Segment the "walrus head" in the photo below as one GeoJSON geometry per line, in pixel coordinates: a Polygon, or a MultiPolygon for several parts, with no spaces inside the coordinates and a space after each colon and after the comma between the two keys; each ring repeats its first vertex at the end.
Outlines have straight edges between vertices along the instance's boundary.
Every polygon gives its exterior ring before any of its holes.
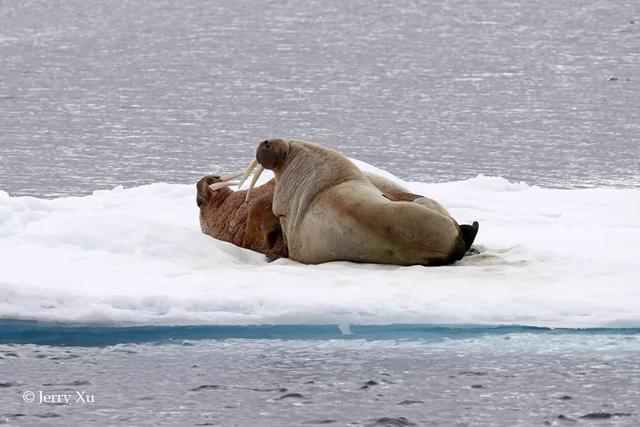
{"type": "Polygon", "coordinates": [[[248,200],[255,185],[264,170],[267,169],[274,171],[277,175],[278,170],[285,166],[289,152],[290,143],[280,138],[265,140],[258,145],[255,158],[249,165],[240,180],[239,187],[243,184],[255,168],[255,172],[246,194],[246,200],[248,200]]]}
{"type": "Polygon", "coordinates": [[[214,198],[218,199],[221,201],[225,199],[232,191],[227,187],[239,184],[238,182],[232,180],[239,177],[244,171],[240,171],[229,175],[223,176],[212,175],[206,176],[196,183],[197,192],[196,202],[199,208],[208,200],[214,198]]]}
{"type": "Polygon", "coordinates": [[[272,139],[270,140],[265,140],[259,144],[256,150],[256,157],[257,161],[263,168],[271,170],[278,170],[286,160],[289,150],[289,143],[282,139],[272,139]]]}

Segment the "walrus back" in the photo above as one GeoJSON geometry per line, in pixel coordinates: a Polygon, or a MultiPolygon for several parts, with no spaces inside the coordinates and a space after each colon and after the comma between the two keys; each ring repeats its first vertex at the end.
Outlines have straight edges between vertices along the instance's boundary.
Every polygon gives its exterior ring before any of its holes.
{"type": "Polygon", "coordinates": [[[454,261],[458,250],[458,242],[459,230],[456,223],[451,218],[415,203],[390,201],[378,190],[367,182],[361,181],[350,181],[338,185],[318,195],[311,205],[295,238],[289,240],[289,253],[292,258],[302,262],[312,264],[340,260],[376,263],[389,263],[401,265],[439,265],[454,261]]]}

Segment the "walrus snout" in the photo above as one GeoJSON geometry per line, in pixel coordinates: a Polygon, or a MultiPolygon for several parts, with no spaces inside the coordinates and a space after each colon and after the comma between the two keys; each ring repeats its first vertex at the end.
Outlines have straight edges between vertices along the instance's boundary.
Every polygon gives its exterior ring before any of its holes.
{"type": "Polygon", "coordinates": [[[265,168],[272,170],[277,167],[282,160],[286,157],[287,151],[286,141],[280,139],[273,139],[269,140],[265,140],[258,145],[256,152],[256,158],[259,164],[265,168]]]}

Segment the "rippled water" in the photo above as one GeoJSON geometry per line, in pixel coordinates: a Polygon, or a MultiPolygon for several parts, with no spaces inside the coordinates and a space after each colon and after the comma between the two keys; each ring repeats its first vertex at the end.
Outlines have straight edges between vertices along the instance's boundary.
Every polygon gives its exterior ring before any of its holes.
{"type": "Polygon", "coordinates": [[[80,194],[121,184],[128,186],[160,181],[188,183],[207,173],[231,170],[245,165],[258,141],[271,136],[299,137],[325,144],[411,180],[436,181],[463,179],[482,173],[548,186],[639,185],[640,124],[640,2],[583,0],[573,2],[440,0],[434,1],[283,1],[261,4],[251,1],[186,2],[152,1],[109,2],[103,0],[54,2],[49,1],[3,2],[0,8],[0,168],[0,189],[16,195],[80,194]]]}
{"type": "Polygon", "coordinates": [[[449,341],[306,341],[246,340],[181,342],[158,345],[121,345],[99,348],[0,345],[0,422],[40,425],[47,422],[68,425],[92,424],[165,425],[373,425],[380,426],[431,425],[463,426],[470,425],[502,426],[563,425],[577,421],[582,425],[601,423],[633,426],[640,424],[640,363],[637,357],[640,346],[638,336],[602,336],[510,334],[449,341]],[[39,403],[44,395],[71,395],[70,403],[39,403]],[[23,401],[27,392],[34,392],[34,402],[23,401]],[[78,401],[78,391],[86,401],[92,395],[94,402],[78,401]]]}

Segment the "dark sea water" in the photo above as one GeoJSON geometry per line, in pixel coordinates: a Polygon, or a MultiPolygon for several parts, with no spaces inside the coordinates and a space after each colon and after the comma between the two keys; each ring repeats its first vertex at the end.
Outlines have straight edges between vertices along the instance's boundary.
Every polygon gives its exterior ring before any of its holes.
{"type": "Polygon", "coordinates": [[[640,346],[639,335],[579,334],[479,334],[472,338],[399,341],[327,340],[267,340],[179,341],[151,344],[125,344],[103,347],[58,347],[0,344],[0,421],[12,425],[260,425],[283,426],[318,425],[405,426],[422,425],[467,426],[619,425],[634,426],[640,424],[640,363],[637,357],[640,346]],[[46,403],[61,395],[70,395],[69,402],[46,403]]]}
{"type": "MultiPolygon", "coordinates": [[[[88,194],[94,190],[156,182],[191,183],[206,174],[244,168],[260,139],[277,136],[305,139],[330,146],[409,180],[435,182],[465,179],[481,173],[549,187],[640,186],[640,1],[575,0],[570,2],[532,1],[278,1],[10,1],[0,0],[0,189],[14,195],[45,197],[88,194]]],[[[499,330],[447,330],[394,326],[383,328],[320,326],[238,329],[88,328],[3,321],[0,330],[0,424],[13,425],[404,425],[491,426],[640,425],[640,334],[637,330],[555,331],[511,327],[499,330]],[[37,402],[40,393],[53,397],[71,394],[71,403],[37,402]],[[94,402],[77,402],[76,391],[94,397],[94,402]]]]}
{"type": "Polygon", "coordinates": [[[36,1],[0,2],[0,189],[15,195],[65,195],[161,181],[189,183],[206,174],[244,168],[259,141],[268,137],[301,138],[324,144],[410,180],[439,182],[469,178],[481,173],[552,187],[608,185],[640,186],[640,3],[636,1],[579,0],[568,2],[533,0],[483,1],[293,1],[263,2],[240,0],[204,1],[36,1]]]}

